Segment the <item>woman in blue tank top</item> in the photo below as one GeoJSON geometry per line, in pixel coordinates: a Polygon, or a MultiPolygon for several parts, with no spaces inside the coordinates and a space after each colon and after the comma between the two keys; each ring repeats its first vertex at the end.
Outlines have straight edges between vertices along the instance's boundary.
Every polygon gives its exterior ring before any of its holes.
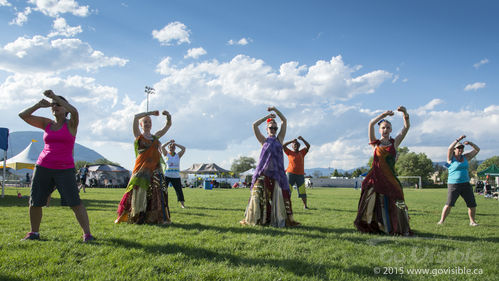
{"type": "Polygon", "coordinates": [[[468,208],[468,213],[470,221],[470,226],[476,226],[478,225],[475,220],[476,208],[477,205],[474,196],[472,188],[469,181],[470,181],[468,169],[469,168],[468,161],[474,158],[478,153],[480,149],[477,145],[469,141],[465,141],[464,144],[459,142],[467,136],[463,135],[457,139],[449,146],[447,155],[448,181],[448,195],[447,202],[442,211],[441,218],[438,224],[443,224],[451,209],[454,205],[458,197],[462,196],[466,203],[468,208]],[[468,145],[472,147],[473,151],[464,154],[464,145],[468,145]]]}

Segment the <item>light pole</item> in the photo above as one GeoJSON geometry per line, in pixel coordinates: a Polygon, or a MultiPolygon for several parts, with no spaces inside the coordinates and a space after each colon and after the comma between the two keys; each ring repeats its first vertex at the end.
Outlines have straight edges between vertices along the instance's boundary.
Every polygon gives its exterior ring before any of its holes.
{"type": "Polygon", "coordinates": [[[155,89],[151,87],[147,86],[145,86],[145,92],[147,96],[147,107],[146,111],[149,111],[148,107],[149,103],[149,96],[150,94],[154,94],[155,93],[155,89]]]}

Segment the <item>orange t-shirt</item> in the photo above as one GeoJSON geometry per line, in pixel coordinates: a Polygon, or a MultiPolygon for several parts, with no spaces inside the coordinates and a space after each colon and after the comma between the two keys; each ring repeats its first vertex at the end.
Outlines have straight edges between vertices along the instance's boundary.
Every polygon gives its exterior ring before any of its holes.
{"type": "Polygon", "coordinates": [[[304,158],[308,151],[307,147],[297,152],[295,152],[287,148],[284,148],[284,153],[288,156],[289,162],[286,172],[299,175],[303,175],[305,174],[304,169],[304,158]]]}

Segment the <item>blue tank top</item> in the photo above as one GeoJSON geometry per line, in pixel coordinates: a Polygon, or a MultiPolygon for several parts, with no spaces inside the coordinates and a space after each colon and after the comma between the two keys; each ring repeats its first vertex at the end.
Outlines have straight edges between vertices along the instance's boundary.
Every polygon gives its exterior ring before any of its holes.
{"type": "Polygon", "coordinates": [[[457,160],[453,155],[451,163],[446,165],[448,169],[448,183],[451,184],[465,183],[470,181],[468,170],[469,166],[468,161],[463,155],[463,161],[461,162],[457,161],[457,160]]]}

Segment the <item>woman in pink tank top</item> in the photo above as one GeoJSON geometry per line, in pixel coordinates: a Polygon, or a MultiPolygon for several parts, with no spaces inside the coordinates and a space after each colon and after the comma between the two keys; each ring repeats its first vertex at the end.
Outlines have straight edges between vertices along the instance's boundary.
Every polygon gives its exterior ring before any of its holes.
{"type": "Polygon", "coordinates": [[[52,100],[52,102],[42,99],[34,105],[22,111],[19,115],[24,121],[33,126],[44,130],[43,138],[45,143],[44,149],[40,154],[36,164],[31,185],[31,191],[29,212],[31,227],[31,231],[21,240],[37,240],[41,238],[38,233],[42,217],[42,206],[47,205],[47,199],[56,187],[61,195],[73,210],[78,221],[83,231],[83,241],[87,242],[95,239],[90,233],[89,221],[87,212],[79,197],[75,174],[73,152],[79,119],[77,109],[69,103],[61,96],[56,96],[52,90],[46,90],[43,94],[48,98],[52,100]],[[55,120],[43,117],[32,115],[37,109],[50,107],[55,120]],[[68,120],[68,113],[70,116],[68,120]]]}

